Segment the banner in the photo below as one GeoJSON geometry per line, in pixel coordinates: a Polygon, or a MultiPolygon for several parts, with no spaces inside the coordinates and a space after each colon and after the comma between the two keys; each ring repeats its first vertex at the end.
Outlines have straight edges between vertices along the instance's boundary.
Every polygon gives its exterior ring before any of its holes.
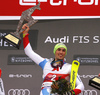
{"type": "Polygon", "coordinates": [[[26,10],[31,7],[35,6],[36,5],[40,2],[41,4],[40,3],[41,10],[35,10],[35,12],[31,15],[36,19],[61,19],[78,18],[100,18],[100,0],[8,0],[4,1],[6,0],[1,0],[0,5],[0,20],[19,20],[22,12],[26,10]]]}

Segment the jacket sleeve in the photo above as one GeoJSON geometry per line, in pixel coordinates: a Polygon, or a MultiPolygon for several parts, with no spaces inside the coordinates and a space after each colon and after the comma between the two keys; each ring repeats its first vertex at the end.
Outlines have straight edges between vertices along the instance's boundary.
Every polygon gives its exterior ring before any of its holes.
{"type": "Polygon", "coordinates": [[[28,34],[24,36],[23,40],[24,50],[26,55],[30,58],[37,64],[39,65],[43,60],[44,62],[44,58],[43,58],[32,50],[32,48],[30,44],[28,36],[30,34],[28,34]]]}
{"type": "Polygon", "coordinates": [[[80,78],[78,74],[77,73],[76,85],[75,89],[73,90],[75,93],[75,95],[76,95],[80,93],[83,91],[84,91],[84,85],[80,78]]]}

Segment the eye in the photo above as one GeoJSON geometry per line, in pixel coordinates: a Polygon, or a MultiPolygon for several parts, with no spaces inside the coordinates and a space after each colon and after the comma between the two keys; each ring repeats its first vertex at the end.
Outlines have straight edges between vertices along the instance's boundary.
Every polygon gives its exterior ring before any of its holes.
{"type": "Polygon", "coordinates": [[[58,48],[58,52],[59,51],[62,49],[58,48]]]}
{"type": "Polygon", "coordinates": [[[64,49],[61,51],[66,52],[66,50],[64,49]]]}

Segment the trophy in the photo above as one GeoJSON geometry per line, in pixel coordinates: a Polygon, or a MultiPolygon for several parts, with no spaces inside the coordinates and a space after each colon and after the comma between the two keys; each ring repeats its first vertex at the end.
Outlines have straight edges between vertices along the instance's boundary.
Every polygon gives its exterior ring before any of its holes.
{"type": "Polygon", "coordinates": [[[15,48],[19,49],[21,43],[21,39],[20,34],[25,30],[23,29],[19,29],[21,28],[24,21],[24,20],[28,22],[27,25],[28,26],[30,27],[31,26],[37,22],[39,20],[34,20],[31,15],[32,15],[32,14],[35,10],[36,9],[40,10],[41,9],[40,6],[40,2],[35,6],[30,8],[22,12],[20,20],[17,27],[16,32],[11,32],[11,33],[4,36],[3,35],[3,40],[9,43],[15,47],[15,48]]]}
{"type": "Polygon", "coordinates": [[[100,77],[94,77],[89,80],[89,85],[95,88],[100,90],[100,77]]]}

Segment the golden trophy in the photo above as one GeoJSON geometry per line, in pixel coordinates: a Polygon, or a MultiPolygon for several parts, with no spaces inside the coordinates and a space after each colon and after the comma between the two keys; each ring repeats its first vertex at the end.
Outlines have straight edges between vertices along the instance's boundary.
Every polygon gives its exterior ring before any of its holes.
{"type": "Polygon", "coordinates": [[[89,80],[89,85],[95,88],[100,90],[100,77],[94,77],[89,80]]]}
{"type": "Polygon", "coordinates": [[[29,27],[36,23],[38,20],[34,20],[31,15],[32,15],[32,14],[36,9],[40,10],[41,9],[40,6],[40,2],[35,6],[30,8],[22,12],[20,20],[17,27],[16,32],[11,32],[11,33],[4,36],[3,35],[3,40],[9,43],[18,49],[19,49],[21,43],[21,39],[20,34],[25,30],[21,29],[19,28],[21,28],[24,21],[24,20],[27,21],[27,26],[29,26],[29,27]]]}

